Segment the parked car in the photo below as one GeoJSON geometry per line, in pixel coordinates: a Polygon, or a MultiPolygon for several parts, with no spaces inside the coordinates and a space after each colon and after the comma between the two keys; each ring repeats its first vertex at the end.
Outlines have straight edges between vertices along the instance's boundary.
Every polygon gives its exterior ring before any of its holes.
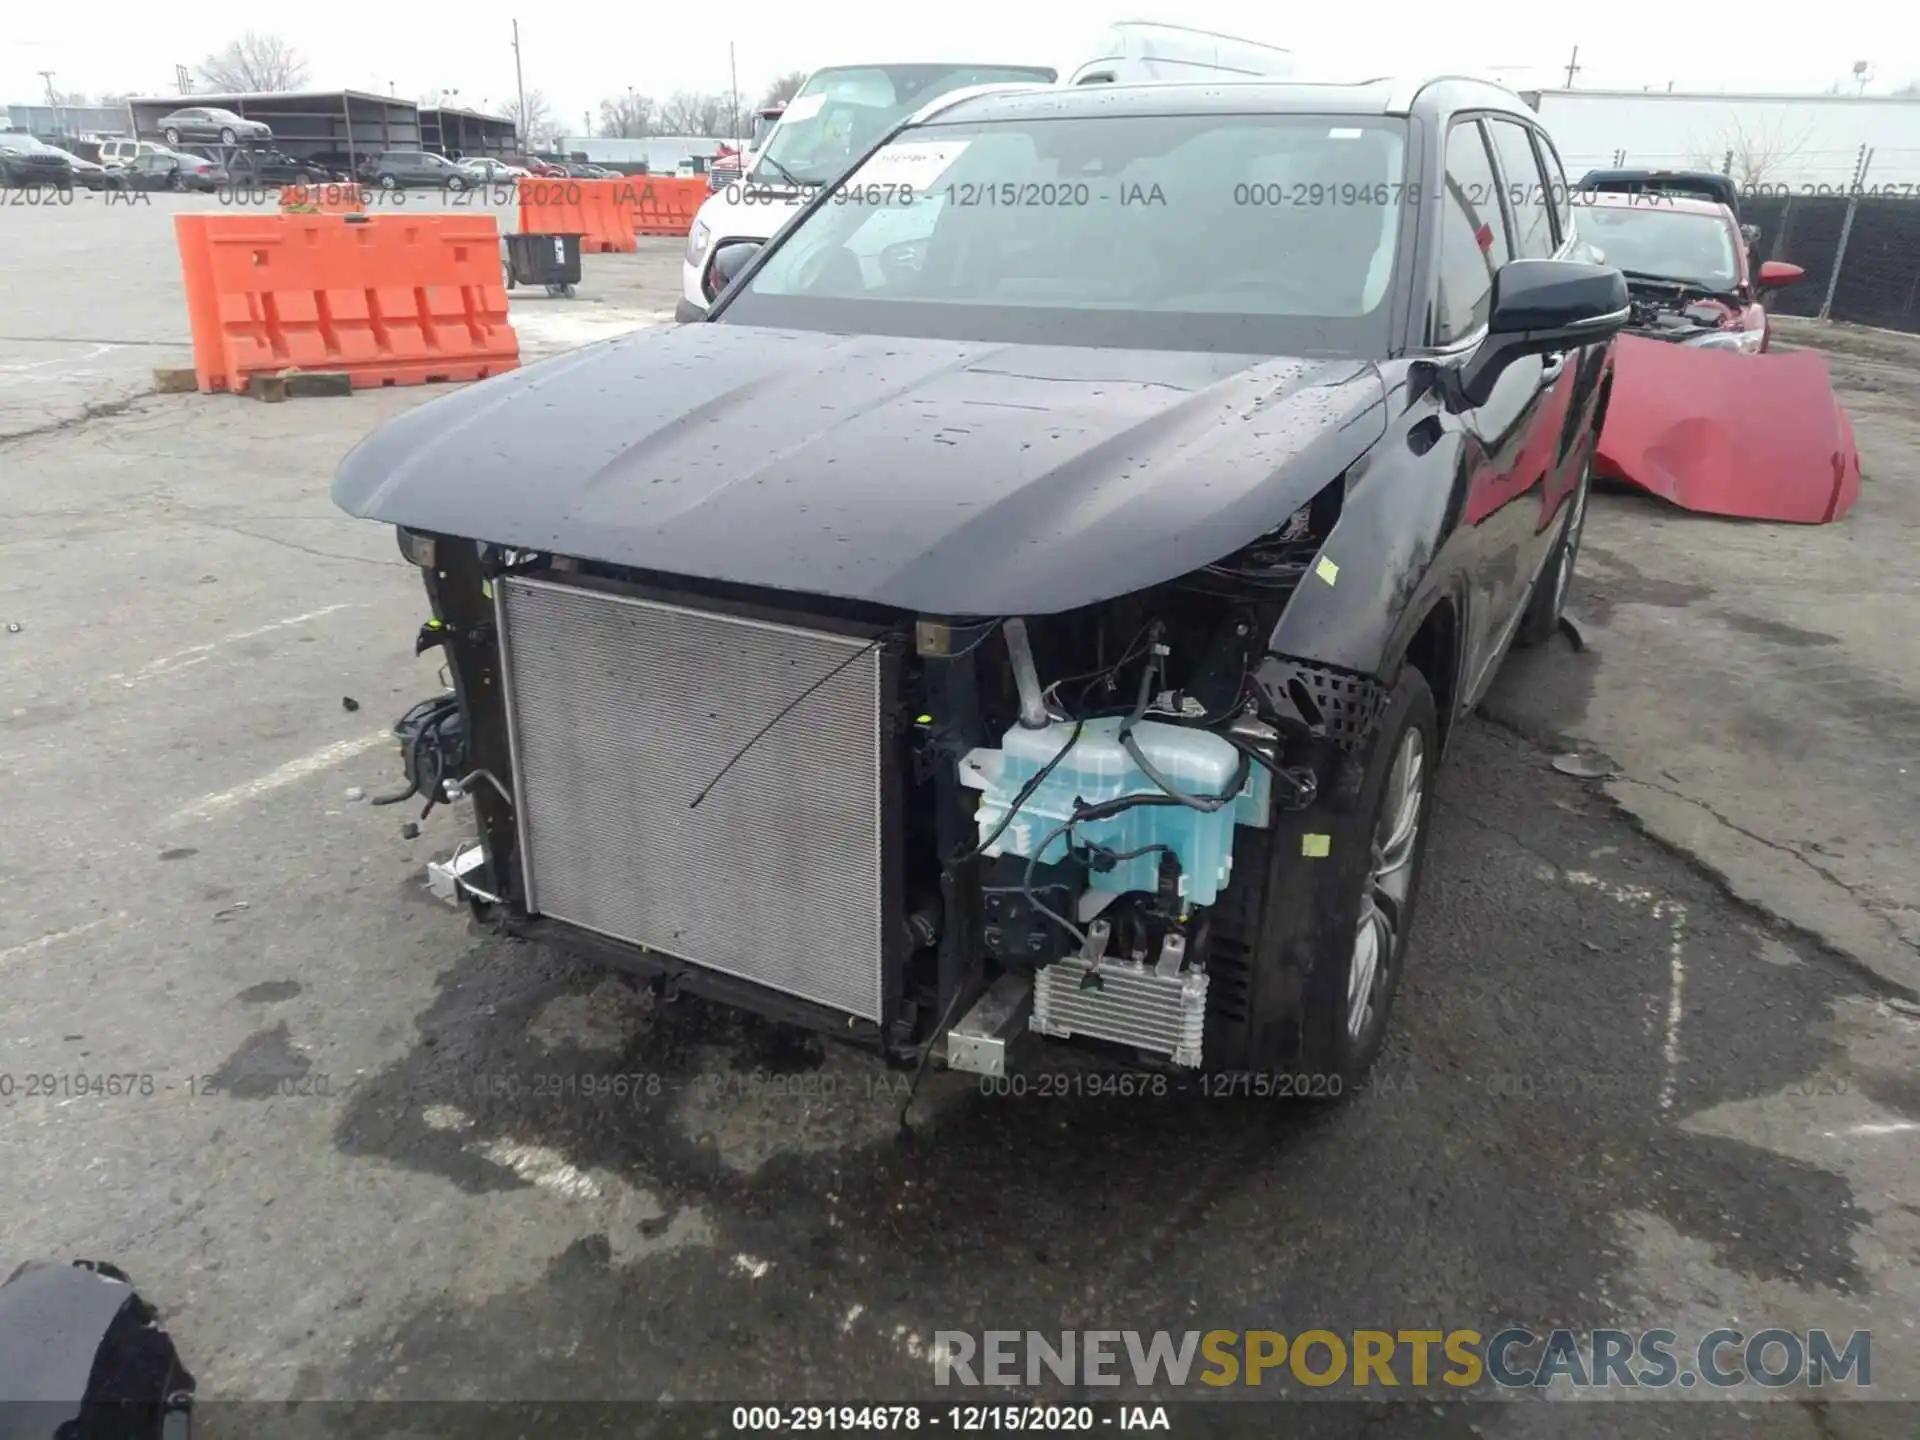
{"type": "Polygon", "coordinates": [[[75,185],[91,191],[101,191],[120,188],[121,184],[120,172],[79,156],[70,154],[69,159],[75,185]]]}
{"type": "Polygon", "coordinates": [[[595,179],[618,178],[619,172],[599,165],[584,163],[571,163],[564,167],[564,174],[570,178],[595,179]]]}
{"type": "Polygon", "coordinates": [[[1039,66],[905,63],[825,67],[808,78],[772,127],[739,185],[730,184],[711,191],[696,214],[682,264],[682,296],[675,309],[678,320],[698,319],[710,300],[708,263],[718,241],[767,239],[819,188],[831,182],[892,127],[946,96],[969,88],[992,85],[1053,85],[1058,71],[1039,66]]]}
{"type": "Polygon", "coordinates": [[[297,159],[276,149],[237,151],[228,167],[236,185],[312,184],[330,181],[335,177],[328,166],[311,159],[297,159]]]}
{"type": "Polygon", "coordinates": [[[29,135],[16,133],[0,133],[0,188],[27,188],[50,187],[60,190],[71,190],[75,182],[72,156],[29,135]]]}
{"type": "Polygon", "coordinates": [[[233,181],[225,166],[201,156],[163,151],[139,156],[118,171],[120,188],[139,191],[167,190],[180,191],[211,191],[230,185],[233,181]]]}
{"type": "Polygon", "coordinates": [[[380,153],[366,164],[361,175],[368,183],[389,191],[412,188],[439,188],[457,192],[468,189],[479,181],[475,173],[441,155],[421,150],[396,150],[380,153]]]}
{"type": "Polygon", "coordinates": [[[1753,267],[1738,219],[1723,203],[1669,194],[1577,192],[1578,222],[1583,237],[1626,276],[1634,306],[1628,332],[1682,344],[1756,354],[1768,351],[1772,327],[1763,300],[1767,292],[1799,281],[1803,268],[1774,260],[1753,267]]]}
{"type": "Polygon", "coordinates": [[[139,156],[167,152],[168,147],[153,142],[122,138],[105,139],[100,143],[99,162],[108,168],[123,167],[139,156]]]}
{"type": "Polygon", "coordinates": [[[228,146],[272,141],[273,133],[269,124],[245,118],[232,111],[211,107],[187,107],[161,117],[154,127],[171,147],[177,148],[186,142],[217,143],[228,146]]]}
{"type": "Polygon", "coordinates": [[[323,178],[328,181],[345,182],[355,179],[366,166],[369,159],[366,152],[352,153],[342,150],[327,150],[314,152],[302,158],[302,162],[319,168],[325,172],[323,178]]]}
{"type": "Polygon", "coordinates": [[[1382,1044],[1415,917],[1438,764],[1510,648],[1555,631],[1578,555],[1591,458],[1629,295],[1619,271],[1582,261],[1558,158],[1528,106],[1496,85],[1449,78],[1422,84],[1054,87],[971,95],[891,122],[863,148],[842,192],[824,191],[770,241],[721,247],[722,291],[703,324],[658,328],[500,375],[394,418],[342,461],[332,493],[351,514],[397,525],[401,552],[420,569],[454,687],[400,725],[411,781],[434,802],[469,797],[480,840],[445,867],[473,906],[505,928],[890,1055],[992,1073],[1007,1062],[1002,1021],[1187,1074],[1289,1071],[1300,1095],[1350,1095],[1382,1044]],[[1366,202],[1291,205],[1300,188],[1366,202]],[[744,403],[752,424],[703,424],[744,403]]]}
{"type": "Polygon", "coordinates": [[[458,162],[462,168],[470,172],[480,184],[512,184],[516,179],[532,175],[528,169],[491,157],[473,157],[458,162]]]}
{"type": "Polygon", "coordinates": [[[1617,347],[1614,388],[1596,461],[1596,475],[1635,486],[1697,513],[1808,524],[1834,523],[1848,514],[1860,491],[1859,456],[1850,425],[1820,355],[1811,351],[1773,352],[1767,302],[1772,292],[1804,278],[1800,265],[1758,258],[1758,231],[1740,220],[1738,190],[1731,178],[1710,172],[1608,170],[1589,172],[1575,190],[1577,224],[1584,238],[1628,279],[1632,310],[1617,347]]]}

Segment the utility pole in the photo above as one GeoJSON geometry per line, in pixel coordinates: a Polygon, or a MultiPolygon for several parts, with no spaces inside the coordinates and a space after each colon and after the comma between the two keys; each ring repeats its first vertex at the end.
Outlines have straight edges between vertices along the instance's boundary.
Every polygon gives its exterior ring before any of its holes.
{"type": "Polygon", "coordinates": [[[43,79],[49,104],[53,111],[56,132],[62,135],[66,133],[59,100],[53,84],[54,70],[49,69],[38,72],[43,79]]]}
{"type": "MultiPolygon", "coordinates": [[[[520,128],[525,126],[527,118],[517,18],[512,21],[512,44],[515,58],[516,76],[516,87],[518,98],[518,108],[516,116],[516,135],[520,128]]],[[[525,143],[526,137],[520,136],[521,143],[525,143]]]]}
{"type": "Polygon", "coordinates": [[[1567,69],[1565,89],[1572,89],[1574,84],[1574,77],[1582,67],[1577,64],[1578,48],[1577,43],[1573,48],[1567,69]]]}
{"type": "Polygon", "coordinates": [[[741,146],[741,122],[734,43],[729,41],[729,56],[731,99],[730,108],[735,146],[736,150],[741,146]]]}

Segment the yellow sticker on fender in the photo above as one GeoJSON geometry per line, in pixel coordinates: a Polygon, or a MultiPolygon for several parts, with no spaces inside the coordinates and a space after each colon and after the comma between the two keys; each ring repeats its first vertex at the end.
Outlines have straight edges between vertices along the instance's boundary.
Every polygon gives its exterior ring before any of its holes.
{"type": "Polygon", "coordinates": [[[1321,556],[1315,566],[1315,574],[1330,586],[1336,583],[1339,568],[1336,563],[1326,556],[1321,556]]]}
{"type": "Polygon", "coordinates": [[[1303,834],[1302,839],[1302,855],[1308,858],[1326,858],[1330,853],[1330,836],[1325,834],[1303,834]]]}

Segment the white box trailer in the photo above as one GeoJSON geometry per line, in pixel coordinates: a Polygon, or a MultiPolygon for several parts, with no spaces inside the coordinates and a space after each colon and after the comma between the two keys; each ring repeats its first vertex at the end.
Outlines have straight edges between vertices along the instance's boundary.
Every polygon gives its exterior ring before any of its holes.
{"type": "Polygon", "coordinates": [[[1070,72],[1065,83],[1072,85],[1248,79],[1291,79],[1297,72],[1295,57],[1286,49],[1213,32],[1153,22],[1128,21],[1109,25],[1092,48],[1092,56],[1070,72]]]}
{"type": "Polygon", "coordinates": [[[1707,169],[1728,173],[1739,183],[1764,193],[1841,194],[1851,183],[1866,151],[1865,188],[1892,187],[1900,193],[1920,193],[1920,97],[1799,95],[1542,89],[1523,93],[1554,137],[1571,180],[1594,168],[1707,169]]]}

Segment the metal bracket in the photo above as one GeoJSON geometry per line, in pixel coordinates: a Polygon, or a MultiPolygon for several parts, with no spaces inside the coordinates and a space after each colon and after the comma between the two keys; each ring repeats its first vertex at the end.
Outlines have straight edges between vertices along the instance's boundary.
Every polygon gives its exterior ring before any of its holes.
{"type": "Polygon", "coordinates": [[[947,1069],[995,1077],[1007,1074],[1007,1052],[1012,1042],[1025,1030],[1032,997],[1032,982],[1028,977],[1010,972],[1002,974],[946,1036],[946,1063],[947,1069]]]}

